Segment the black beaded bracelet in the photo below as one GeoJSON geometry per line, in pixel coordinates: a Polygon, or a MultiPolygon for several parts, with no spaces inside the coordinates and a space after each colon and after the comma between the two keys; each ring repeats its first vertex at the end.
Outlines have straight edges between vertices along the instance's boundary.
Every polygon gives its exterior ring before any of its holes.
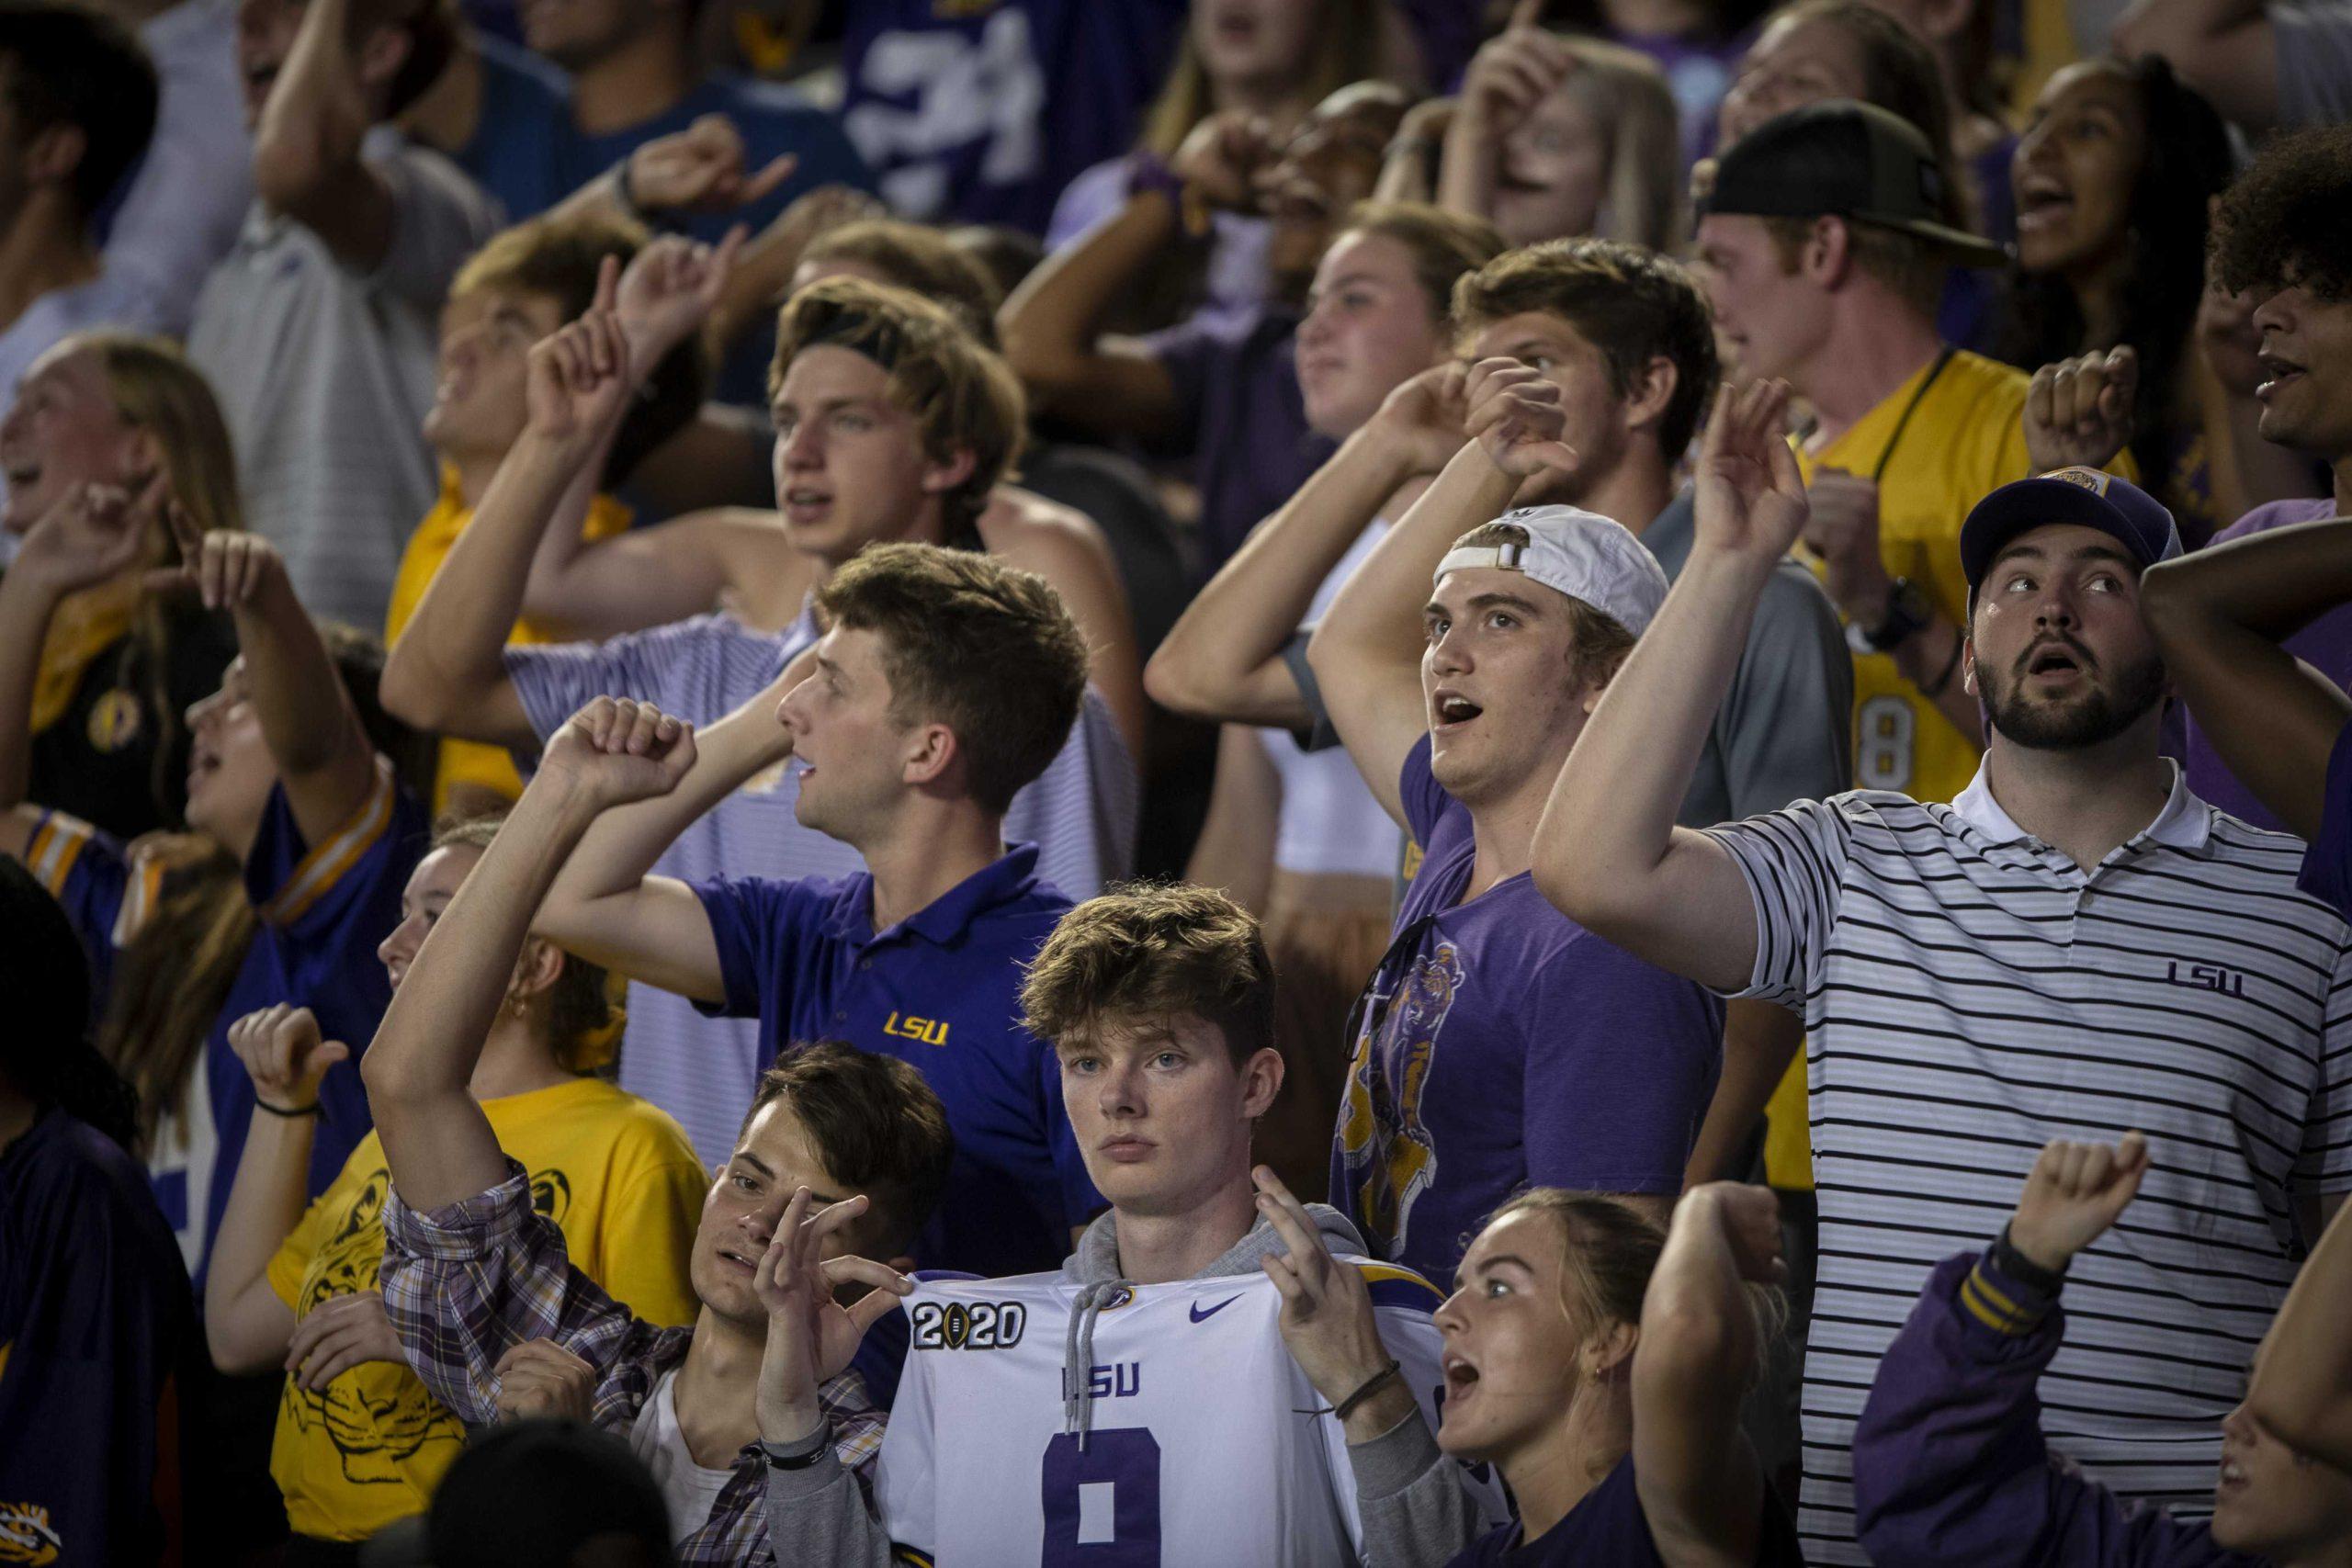
{"type": "Polygon", "coordinates": [[[1345,1399],[1336,1404],[1331,1410],[1335,1418],[1344,1423],[1350,1414],[1371,1395],[1387,1383],[1400,1375],[1400,1362],[1393,1358],[1385,1368],[1367,1381],[1345,1399]]]}
{"type": "Polygon", "coordinates": [[[321,1102],[314,1100],[306,1106],[299,1108],[283,1108],[273,1105],[256,1097],[254,1103],[258,1109],[273,1115],[288,1119],[299,1119],[322,1116],[322,1108],[321,1102]]]}

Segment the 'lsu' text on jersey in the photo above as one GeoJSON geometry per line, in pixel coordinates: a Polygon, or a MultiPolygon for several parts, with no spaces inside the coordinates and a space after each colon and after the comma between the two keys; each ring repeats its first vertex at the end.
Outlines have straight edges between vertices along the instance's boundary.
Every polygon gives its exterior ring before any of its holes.
{"type": "MultiPolygon", "coordinates": [[[[1268,1277],[1256,1272],[1118,1289],[1102,1302],[1086,1365],[1069,1373],[1092,1404],[1084,1440],[1065,1423],[1065,1352],[1080,1285],[1059,1274],[922,1284],[904,1303],[911,1342],[875,1482],[881,1517],[904,1562],[926,1564],[1200,1564],[1321,1567],[1361,1561],[1361,1528],[1342,1429],[1286,1351],[1277,1325],[1282,1298],[1268,1277]]],[[[1430,1314],[1443,1298],[1419,1274],[1350,1258],[1366,1275],[1383,1337],[1435,1429],[1441,1338],[1430,1314]]],[[[1498,1490],[1480,1494],[1491,1521],[1504,1517],[1498,1490]]]]}

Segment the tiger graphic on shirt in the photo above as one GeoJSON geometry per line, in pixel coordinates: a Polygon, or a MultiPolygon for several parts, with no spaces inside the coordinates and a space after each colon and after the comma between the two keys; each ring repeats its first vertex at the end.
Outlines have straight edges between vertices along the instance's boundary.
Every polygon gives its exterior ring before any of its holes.
{"type": "MultiPolygon", "coordinates": [[[[347,1370],[321,1391],[303,1387],[297,1375],[288,1375],[280,1400],[295,1428],[306,1435],[322,1430],[337,1452],[345,1479],[356,1484],[404,1484],[410,1480],[401,1467],[432,1443],[462,1444],[463,1423],[438,1403],[404,1363],[371,1360],[347,1370]]],[[[321,1246],[305,1277],[297,1309],[297,1322],[334,1297],[378,1289],[384,1241],[382,1215],[390,1183],[387,1167],[371,1170],[321,1246]]],[[[545,1168],[528,1176],[535,1210],[559,1224],[571,1204],[571,1181],[561,1170],[545,1168]]]]}
{"type": "Polygon", "coordinates": [[[1413,1203],[1436,1180],[1438,1150],[1421,1114],[1424,1092],[1436,1055],[1439,1037],[1466,973],[1454,943],[1441,940],[1416,962],[1386,999],[1374,996],[1353,1047],[1338,1134],[1344,1188],[1354,1194],[1355,1207],[1378,1251],[1392,1258],[1404,1252],[1413,1203]]]}

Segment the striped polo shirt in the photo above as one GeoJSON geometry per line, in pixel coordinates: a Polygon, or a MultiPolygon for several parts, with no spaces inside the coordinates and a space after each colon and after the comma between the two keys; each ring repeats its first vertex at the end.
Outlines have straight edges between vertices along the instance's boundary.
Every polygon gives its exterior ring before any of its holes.
{"type": "MultiPolygon", "coordinates": [[[[705,727],[760,694],[817,635],[812,614],[807,611],[781,635],[757,631],[723,614],[707,615],[596,643],[507,647],[503,660],[526,713],[543,741],[593,697],[610,694],[653,702],[663,710],[705,727]]],[[[1101,694],[1090,684],[1082,711],[1064,748],[1038,778],[1015,794],[1002,828],[1006,840],[1038,845],[1038,875],[1077,901],[1131,872],[1138,795],[1136,769],[1101,694]]],[[[756,1020],[707,1019],[687,998],[632,981],[618,1073],[620,1086],[675,1116],[706,1164],[726,1161],[766,1064],[756,1020]]],[[[656,862],[654,873],[695,883],[719,876],[792,880],[812,876],[844,877],[865,869],[854,848],[799,823],[797,818],[797,772],[787,765],[764,771],[687,828],[656,862]]]]}
{"type": "Polygon", "coordinates": [[[1748,995],[1801,1010],[1807,1025],[1810,1122],[1820,1209],[1820,1270],[1804,1372],[1803,1532],[1809,1562],[1856,1564],[1849,1443],[1876,1368],[1938,1260],[1999,1231],[2042,1144],[2055,1137],[2112,1141],[2134,1127],[2149,1136],[2154,1163],[2134,1205],[2071,1267],[2065,1340],[2040,1390],[2050,1442],[2119,1493],[2194,1516],[2210,1512],[2222,1417],[2242,1397],[2249,1359],[2292,1280],[2298,1253],[2290,1200],[2352,1189],[2352,943],[2343,917],[2295,887],[2301,841],[2241,822],[2196,798],[2177,774],[2155,820],[2087,873],[2017,826],[1996,803],[1983,771],[1951,807],[1863,790],[1707,830],[1734,855],[1754,899],[1759,941],[1748,995]]]}

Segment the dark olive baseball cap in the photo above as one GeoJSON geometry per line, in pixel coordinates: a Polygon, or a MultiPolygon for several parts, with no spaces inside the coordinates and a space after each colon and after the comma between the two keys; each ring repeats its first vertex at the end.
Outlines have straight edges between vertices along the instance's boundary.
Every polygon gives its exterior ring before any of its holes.
{"type": "Polygon", "coordinates": [[[1932,152],[1920,131],[1898,116],[1871,105],[1841,100],[1810,105],[1781,114],[1754,129],[1717,157],[1713,188],[1698,205],[1700,214],[1807,218],[1835,216],[1909,234],[1929,243],[1957,265],[1989,267],[2005,265],[2008,258],[2002,247],[1944,222],[1943,179],[1932,152]]]}

